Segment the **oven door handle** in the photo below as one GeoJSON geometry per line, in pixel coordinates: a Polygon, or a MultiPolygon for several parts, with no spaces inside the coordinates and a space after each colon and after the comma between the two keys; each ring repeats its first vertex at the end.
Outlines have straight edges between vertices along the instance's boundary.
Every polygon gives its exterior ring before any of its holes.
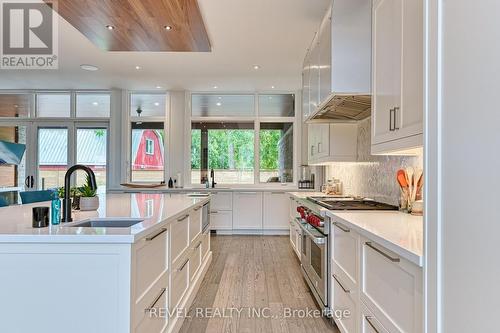
{"type": "Polygon", "coordinates": [[[316,244],[319,245],[323,245],[326,243],[326,239],[328,239],[324,236],[316,236],[310,231],[302,225],[301,224],[301,228],[304,233],[316,244]]]}

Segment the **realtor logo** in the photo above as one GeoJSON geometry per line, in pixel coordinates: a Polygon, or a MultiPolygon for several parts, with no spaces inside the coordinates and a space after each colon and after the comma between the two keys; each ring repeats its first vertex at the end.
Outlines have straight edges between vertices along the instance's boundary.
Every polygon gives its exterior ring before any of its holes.
{"type": "Polygon", "coordinates": [[[57,69],[58,64],[57,49],[57,16],[53,12],[53,3],[45,3],[35,0],[14,1],[12,0],[0,0],[1,16],[1,48],[0,53],[1,57],[0,64],[0,69],[57,69]]]}

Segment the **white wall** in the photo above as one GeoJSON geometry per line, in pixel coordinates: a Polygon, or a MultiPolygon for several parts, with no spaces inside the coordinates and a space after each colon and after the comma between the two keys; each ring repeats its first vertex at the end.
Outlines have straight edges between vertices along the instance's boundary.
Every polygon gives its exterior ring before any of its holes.
{"type": "Polygon", "coordinates": [[[185,91],[169,91],[170,99],[170,122],[169,126],[170,130],[169,139],[170,141],[167,147],[169,155],[169,161],[170,165],[167,166],[169,176],[175,178],[177,173],[184,174],[185,165],[184,161],[185,133],[185,91]]]}
{"type": "Polygon", "coordinates": [[[436,202],[430,203],[427,218],[428,289],[431,293],[428,298],[428,321],[429,332],[499,332],[498,317],[500,313],[500,262],[497,255],[499,249],[500,229],[499,190],[500,182],[500,112],[496,104],[500,90],[500,1],[494,0],[469,1],[463,0],[426,0],[430,10],[429,58],[428,95],[429,100],[427,138],[428,142],[427,165],[435,182],[429,184],[428,191],[431,198],[437,198],[436,202]],[[438,28],[437,22],[441,22],[441,41],[436,39],[438,28]],[[435,279],[441,284],[437,286],[438,297],[433,297],[435,279]],[[438,5],[442,7],[441,16],[435,17],[438,5]],[[435,316],[436,306],[441,308],[441,316],[435,316]]]}

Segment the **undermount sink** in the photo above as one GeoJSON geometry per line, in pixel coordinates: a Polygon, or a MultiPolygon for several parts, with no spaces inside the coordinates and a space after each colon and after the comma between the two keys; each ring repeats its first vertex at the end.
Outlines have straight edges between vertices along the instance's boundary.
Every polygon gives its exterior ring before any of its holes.
{"type": "Polygon", "coordinates": [[[91,227],[96,228],[100,227],[111,228],[127,228],[139,223],[143,222],[143,219],[131,218],[101,218],[99,219],[90,219],[78,222],[69,223],[65,225],[64,224],[61,226],[68,227],[91,227]]]}

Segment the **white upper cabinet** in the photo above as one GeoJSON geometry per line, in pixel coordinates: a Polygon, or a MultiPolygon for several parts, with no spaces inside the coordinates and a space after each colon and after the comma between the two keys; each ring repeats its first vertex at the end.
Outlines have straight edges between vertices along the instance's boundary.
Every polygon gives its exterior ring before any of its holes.
{"type": "Polygon", "coordinates": [[[357,160],[357,131],[358,127],[356,123],[312,123],[308,125],[308,164],[321,164],[331,162],[352,162],[357,160]]]}
{"type": "Polygon", "coordinates": [[[373,5],[372,29],[373,37],[372,59],[373,63],[372,136],[372,153],[387,153],[415,148],[422,146],[423,120],[423,0],[374,0],[373,5]]]}

